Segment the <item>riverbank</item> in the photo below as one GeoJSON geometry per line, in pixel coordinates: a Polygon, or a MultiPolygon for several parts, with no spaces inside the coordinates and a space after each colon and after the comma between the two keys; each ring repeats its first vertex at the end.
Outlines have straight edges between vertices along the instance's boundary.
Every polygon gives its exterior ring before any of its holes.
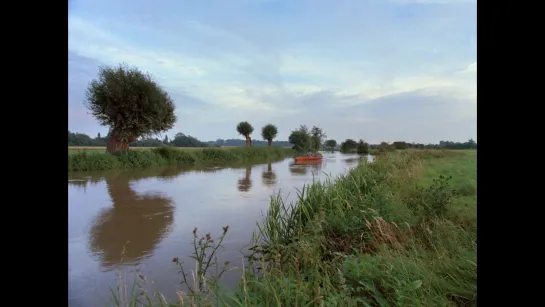
{"type": "MultiPolygon", "coordinates": [[[[476,151],[411,150],[394,152],[379,156],[373,164],[364,162],[344,175],[326,182],[317,182],[302,190],[298,201],[292,205],[284,204],[280,198],[273,198],[265,218],[261,223],[252,246],[253,254],[249,265],[245,267],[240,285],[236,293],[227,294],[214,288],[213,273],[205,282],[187,280],[193,289],[204,283],[212,287],[214,303],[219,306],[322,306],[467,306],[476,304],[476,151]]],[[[198,258],[203,247],[208,255],[222,242],[221,237],[214,242],[209,235],[202,237],[195,229],[197,268],[207,268],[206,259],[198,258]]],[[[178,292],[178,304],[193,306],[209,306],[210,300],[178,292]]],[[[191,270],[196,265],[189,263],[184,268],[191,270]]],[[[200,270],[200,275],[207,276],[209,272],[200,270]]],[[[125,295],[143,301],[138,296],[125,295]]],[[[228,233],[228,228],[224,228],[223,233],[228,233]]]]}
{"type": "Polygon", "coordinates": [[[276,161],[294,154],[292,149],[280,147],[243,147],[221,148],[208,148],[190,149],[171,147],[160,147],[149,149],[132,150],[121,155],[113,155],[107,154],[103,151],[89,150],[78,150],[74,153],[68,154],[68,172],[83,171],[139,168],[169,165],[189,165],[193,164],[212,165],[218,165],[245,161],[252,162],[263,162],[276,161]]]}

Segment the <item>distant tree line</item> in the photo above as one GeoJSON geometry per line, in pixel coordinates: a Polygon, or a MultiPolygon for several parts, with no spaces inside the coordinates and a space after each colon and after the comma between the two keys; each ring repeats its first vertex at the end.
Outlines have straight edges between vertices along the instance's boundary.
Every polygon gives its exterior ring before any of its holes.
{"type": "MultiPolygon", "coordinates": [[[[181,133],[177,133],[171,140],[167,135],[161,140],[158,138],[141,138],[129,144],[130,147],[158,147],[163,146],[186,147],[207,147],[236,146],[245,146],[245,140],[237,139],[218,139],[214,141],[203,142],[192,136],[181,133]]],[[[106,147],[109,136],[108,134],[103,138],[99,132],[95,138],[83,133],[75,133],[68,130],[68,146],[106,147]]],[[[293,145],[286,141],[273,141],[271,146],[290,147],[293,145]]],[[[253,146],[268,146],[268,141],[252,140],[253,146]]]]}
{"type": "Polygon", "coordinates": [[[232,139],[203,142],[194,137],[178,132],[171,141],[166,135],[163,140],[147,137],[151,135],[158,135],[172,129],[176,122],[175,105],[169,94],[155,81],[149,73],[145,73],[136,68],[132,68],[122,64],[116,67],[99,67],[98,77],[90,82],[86,92],[85,105],[90,112],[102,126],[110,127],[108,135],[103,137],[99,133],[94,139],[85,134],[68,132],[68,146],[106,146],[106,152],[114,154],[128,150],[129,146],[155,147],[162,146],[193,147],[226,146],[291,146],[299,152],[311,151],[315,152],[321,149],[339,149],[344,152],[368,153],[372,150],[387,151],[398,149],[418,148],[447,149],[473,149],[478,146],[473,139],[463,143],[446,141],[442,141],[438,144],[420,144],[397,141],[390,144],[384,142],[377,145],[372,145],[362,140],[357,141],[348,139],[338,145],[335,140],[326,140],[326,135],[321,128],[314,126],[310,129],[303,125],[291,132],[287,141],[274,141],[278,134],[278,128],[272,124],[265,125],[261,130],[262,140],[254,140],[251,136],[255,128],[247,121],[239,122],[236,126],[236,130],[245,140],[232,139]]]}
{"type": "MultiPolygon", "coordinates": [[[[449,149],[454,150],[473,149],[477,149],[477,144],[472,138],[466,142],[440,141],[439,144],[432,144],[410,143],[401,141],[397,141],[390,144],[385,142],[378,144],[369,144],[361,139],[358,141],[351,139],[347,139],[339,144],[333,139],[325,140],[322,145],[322,139],[326,137],[319,127],[313,127],[314,133],[304,125],[293,131],[290,136],[293,143],[286,141],[271,141],[272,146],[287,147],[297,147],[297,151],[316,150],[338,150],[342,152],[356,152],[362,154],[366,154],[373,150],[381,152],[385,152],[400,149],[449,149]]],[[[192,136],[181,133],[177,133],[171,140],[167,135],[161,140],[158,138],[141,138],[128,144],[132,147],[158,147],[163,146],[186,147],[220,147],[225,146],[230,147],[243,146],[247,145],[246,140],[238,139],[218,139],[214,141],[203,142],[192,136]]],[[[94,139],[87,134],[68,131],[68,146],[106,147],[109,138],[109,134],[103,137],[99,132],[94,139]]],[[[252,146],[268,146],[269,141],[251,139],[252,146]]]]}
{"type": "Polygon", "coordinates": [[[396,150],[411,149],[447,149],[454,150],[473,149],[477,149],[477,143],[472,139],[470,139],[466,142],[462,142],[442,141],[438,144],[409,143],[402,141],[396,141],[392,143],[383,142],[379,144],[369,144],[362,140],[356,141],[352,139],[347,139],[344,141],[337,145],[336,140],[326,140],[322,148],[326,150],[339,150],[346,153],[351,152],[363,153],[368,153],[372,150],[380,152],[384,152],[396,150]]]}

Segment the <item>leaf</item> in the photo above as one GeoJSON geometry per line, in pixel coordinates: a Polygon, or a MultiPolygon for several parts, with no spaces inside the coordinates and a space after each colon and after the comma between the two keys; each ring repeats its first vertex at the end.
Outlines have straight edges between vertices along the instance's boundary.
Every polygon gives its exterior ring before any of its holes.
{"type": "Polygon", "coordinates": [[[412,291],[419,289],[422,285],[422,281],[420,280],[416,280],[412,282],[410,286],[412,291]]]}

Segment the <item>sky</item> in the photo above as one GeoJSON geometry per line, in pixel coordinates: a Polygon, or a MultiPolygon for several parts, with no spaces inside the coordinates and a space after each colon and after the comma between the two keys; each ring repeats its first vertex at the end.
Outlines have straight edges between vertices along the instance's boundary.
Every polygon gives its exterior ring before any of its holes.
{"type": "Polygon", "coordinates": [[[320,126],[328,137],[340,141],[348,138],[361,139],[371,143],[402,141],[428,143],[437,143],[441,140],[459,141],[476,140],[476,0],[190,0],[69,0],[69,35],[68,65],[69,71],[68,120],[69,130],[94,136],[107,133],[108,127],[100,126],[84,106],[85,91],[90,81],[96,77],[100,65],[114,66],[124,63],[149,73],[171,96],[176,105],[177,122],[173,129],[165,133],[170,137],[179,132],[191,135],[205,141],[240,137],[236,131],[237,122],[248,121],[254,126],[253,138],[259,139],[261,127],[269,123],[275,124],[279,130],[278,140],[286,140],[291,132],[302,124],[320,126]]]}

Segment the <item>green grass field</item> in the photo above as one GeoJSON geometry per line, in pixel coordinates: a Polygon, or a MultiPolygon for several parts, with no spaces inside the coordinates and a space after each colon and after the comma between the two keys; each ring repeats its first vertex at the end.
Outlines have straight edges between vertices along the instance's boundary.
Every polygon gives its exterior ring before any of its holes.
{"type": "MultiPolygon", "coordinates": [[[[243,277],[237,293],[227,293],[215,287],[215,274],[207,271],[206,260],[198,254],[209,255],[220,243],[209,242],[208,236],[197,244],[197,266],[206,280],[189,281],[191,293],[177,293],[178,302],[171,302],[173,306],[217,306],[476,306],[477,289],[476,234],[477,225],[476,212],[476,151],[408,150],[379,155],[374,163],[363,162],[343,176],[324,182],[317,182],[303,189],[297,202],[285,205],[279,197],[273,197],[265,219],[261,222],[252,242],[253,260],[241,273],[243,277]],[[202,295],[199,284],[208,284],[212,291],[202,295]]],[[[167,304],[163,301],[150,297],[147,306],[167,304]]],[[[129,296],[129,301],[146,300],[136,292],[129,296]]],[[[195,264],[187,264],[186,271],[195,268],[195,264]]]]}

